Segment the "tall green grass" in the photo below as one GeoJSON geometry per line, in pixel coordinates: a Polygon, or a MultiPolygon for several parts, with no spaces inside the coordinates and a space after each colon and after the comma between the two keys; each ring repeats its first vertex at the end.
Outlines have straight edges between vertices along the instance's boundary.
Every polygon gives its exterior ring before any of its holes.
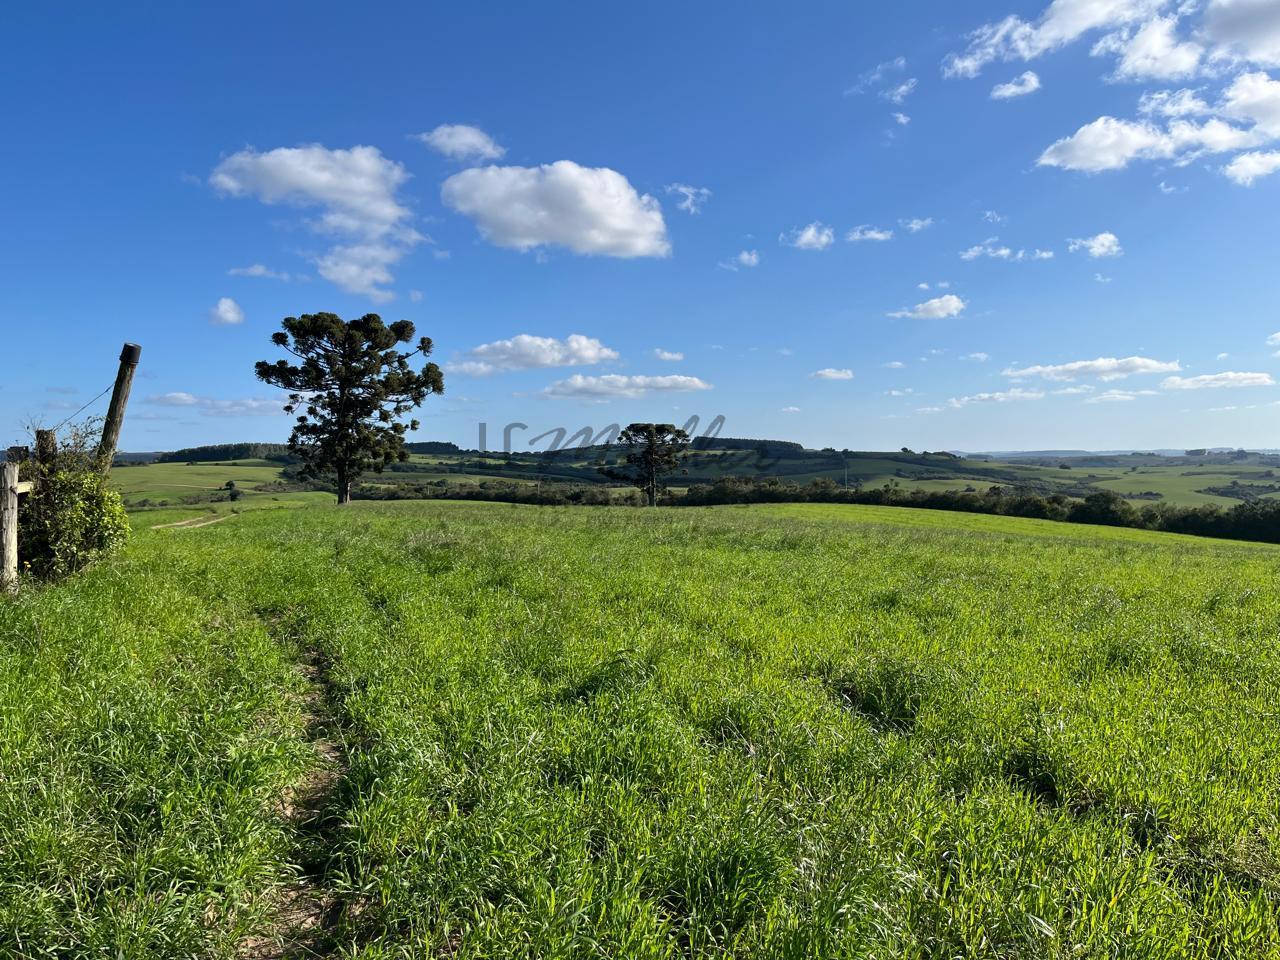
{"type": "Polygon", "coordinates": [[[340,898],[332,936],[348,955],[366,957],[1268,957],[1280,954],[1278,549],[1006,519],[841,506],[657,511],[416,503],[247,513],[210,528],[144,532],[125,558],[72,583],[0,607],[5,652],[0,690],[0,935],[36,947],[123,942],[232,956],[237,937],[270,927],[270,889],[291,877],[296,839],[270,798],[306,764],[290,660],[311,647],[327,662],[348,768],[331,795],[314,882],[340,898]]]}

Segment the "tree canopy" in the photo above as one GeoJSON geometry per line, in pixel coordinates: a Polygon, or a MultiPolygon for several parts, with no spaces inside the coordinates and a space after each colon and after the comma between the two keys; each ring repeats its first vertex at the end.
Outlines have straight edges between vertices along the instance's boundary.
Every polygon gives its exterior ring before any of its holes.
{"type": "Polygon", "coordinates": [[[644,492],[650,506],[656,505],[658,492],[661,486],[662,477],[676,469],[691,440],[687,432],[670,424],[632,423],[619,434],[617,441],[627,452],[624,459],[626,468],[605,467],[600,469],[605,476],[632,484],[644,492]]]}
{"type": "Polygon", "coordinates": [[[415,326],[405,319],[388,325],[375,313],[348,322],[330,312],[285,318],[271,340],[297,360],[260,361],[254,366],[258,379],[289,392],[285,413],[299,413],[287,446],[302,464],[298,475],[305,479],[334,478],[339,503],[349,503],[352,481],[366,471],[380,472],[387,464],[408,459],[404,438],[407,431],[418,429],[418,421],[403,422],[400,418],[422,404],[428,396],[444,392],[443,376],[437,364],[430,362],[417,372],[410,365],[411,358],[430,356],[433,341],[427,337],[418,338],[412,350],[402,351],[399,345],[415,343],[415,326]]]}

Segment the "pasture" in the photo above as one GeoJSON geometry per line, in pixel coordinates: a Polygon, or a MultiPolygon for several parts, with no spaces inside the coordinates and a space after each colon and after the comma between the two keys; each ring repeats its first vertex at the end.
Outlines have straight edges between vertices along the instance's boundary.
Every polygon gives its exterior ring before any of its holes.
{"type": "Polygon", "coordinates": [[[1274,957],[1280,950],[1280,751],[1275,750],[1280,689],[1280,549],[1127,530],[891,508],[794,505],[648,511],[428,502],[249,511],[208,527],[140,529],[126,553],[69,581],[0,601],[0,951],[18,955],[283,956],[277,941],[351,957],[1274,957]]]}

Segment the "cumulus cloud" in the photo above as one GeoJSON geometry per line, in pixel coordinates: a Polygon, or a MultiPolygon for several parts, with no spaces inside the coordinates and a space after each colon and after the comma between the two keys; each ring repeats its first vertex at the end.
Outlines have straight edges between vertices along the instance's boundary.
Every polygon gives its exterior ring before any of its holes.
{"type": "Polygon", "coordinates": [[[991,91],[990,98],[996,100],[1004,100],[1016,98],[1028,95],[1040,89],[1041,85],[1040,79],[1034,71],[1026,71],[1010,82],[998,84],[991,91]]]}
{"type": "Polygon", "coordinates": [[[1103,232],[1091,237],[1084,238],[1068,239],[1068,248],[1069,252],[1085,251],[1091,258],[1108,258],[1122,256],[1123,250],[1117,236],[1109,232],[1103,232]]]}
{"type": "Polygon", "coordinates": [[[911,118],[906,114],[899,112],[894,112],[892,116],[896,123],[901,126],[905,126],[910,124],[911,118]]]}
{"type": "Polygon", "coordinates": [[[1193,76],[1198,70],[1205,49],[1195,41],[1180,41],[1177,36],[1178,16],[1157,16],[1143,23],[1135,29],[1116,32],[1105,37],[1096,44],[1092,52],[1096,56],[1114,54],[1120,56],[1115,71],[1115,79],[1128,80],[1157,79],[1178,79],[1193,76]]]}
{"type": "Polygon", "coordinates": [[[1239,372],[1229,371],[1216,374],[1207,374],[1186,378],[1177,376],[1165,378],[1161,383],[1162,388],[1168,390],[1186,390],[1270,386],[1276,384],[1270,374],[1259,372],[1239,372]]]}
{"type": "Polygon", "coordinates": [[[945,295],[922,302],[909,309],[903,309],[889,314],[889,316],[899,318],[926,319],[946,319],[958,316],[968,304],[961,297],[952,294],[945,295]]]}
{"type": "Polygon", "coordinates": [[[1280,151],[1259,152],[1254,151],[1239,155],[1223,168],[1223,172],[1231,179],[1242,186],[1251,186],[1256,179],[1267,176],[1280,170],[1280,151]]]}
{"type": "Polygon", "coordinates": [[[834,229],[818,221],[814,221],[804,227],[796,228],[779,236],[779,242],[786,245],[805,250],[823,250],[831,246],[834,242],[834,229]]]}
{"type": "Polygon", "coordinates": [[[232,268],[228,270],[228,276],[237,276],[272,279],[289,282],[291,275],[286,272],[273,270],[260,263],[256,263],[250,266],[232,268]]]}
{"type": "Polygon", "coordinates": [[[1139,112],[1145,115],[1157,115],[1169,117],[1199,116],[1210,113],[1211,109],[1195,89],[1182,88],[1177,90],[1151,91],[1143,94],[1139,102],[1139,112]]]}
{"type": "Polygon", "coordinates": [[[1016,387],[1006,391],[986,392],[966,396],[951,398],[946,404],[953,408],[960,408],[974,404],[993,403],[1005,403],[1023,400],[1033,400],[1042,399],[1046,394],[1041,390],[1029,390],[1016,387]]]}
{"type": "Polygon", "coordinates": [[[248,148],[225,158],[212,172],[209,183],[219,192],[234,197],[255,197],[264,203],[320,208],[322,217],[311,224],[317,231],[351,238],[357,241],[336,246],[316,261],[320,274],[348,291],[382,302],[394,296],[383,286],[393,280],[389,268],[405,255],[408,248],[426,238],[407,225],[409,211],[396,200],[396,191],[409,177],[403,166],[385,158],[375,147],[359,146],[344,150],[312,144],[293,148],[278,148],[264,153],[248,148]]]}
{"type": "Polygon", "coordinates": [[[462,124],[443,124],[428,132],[415,135],[417,139],[431,148],[449,158],[457,161],[494,160],[504,155],[506,151],[485,132],[478,127],[462,124]]]}
{"type": "Polygon", "coordinates": [[[170,407],[187,408],[206,416],[249,416],[282,415],[284,400],[276,398],[217,399],[192,394],[188,392],[177,391],[145,397],[144,402],[152,405],[170,407]]]}
{"type": "Polygon", "coordinates": [[[1053,0],[1037,22],[1032,23],[1013,15],[978,28],[969,35],[969,44],[965,51],[948,55],[943,64],[944,75],[950,77],[976,77],[987,64],[997,61],[1030,60],[1067,45],[1092,31],[1127,25],[1148,19],[1165,5],[1166,0],[1053,0]]]}
{"type": "Polygon", "coordinates": [[[853,370],[845,368],[823,368],[810,374],[811,378],[827,380],[852,380],[854,376],[853,370]]]}
{"type": "Polygon", "coordinates": [[[974,352],[963,356],[960,359],[967,360],[971,360],[979,362],[985,362],[990,359],[990,355],[984,352],[974,352]]]}
{"type": "Polygon", "coordinates": [[[781,408],[781,412],[791,414],[797,413],[801,412],[801,408],[794,406],[789,406],[781,408]]]}
{"type": "Polygon", "coordinates": [[[577,253],[625,258],[669,256],[671,249],[659,203],[652,196],[639,194],[623,175],[609,168],[587,168],[566,159],[537,167],[491,166],[467,169],[447,178],[442,186],[442,199],[447,206],[473,219],[484,237],[496,245],[524,251],[545,246],[561,246],[577,253]]]}
{"type": "Polygon", "coordinates": [[[881,365],[885,368],[890,369],[901,369],[905,367],[905,363],[901,361],[890,361],[881,365]]]}
{"type": "Polygon", "coordinates": [[[851,242],[859,242],[866,241],[879,242],[888,241],[893,238],[893,231],[864,224],[854,228],[847,233],[845,239],[851,242]]]}
{"type": "Polygon", "coordinates": [[[1210,0],[1204,14],[1202,24],[1205,35],[1227,55],[1265,65],[1280,66],[1280,6],[1272,0],[1210,0]]]}
{"type": "Polygon", "coordinates": [[[615,399],[636,399],[655,392],[688,392],[712,389],[711,385],[697,377],[676,375],[658,376],[623,375],[613,374],[598,376],[587,376],[576,374],[566,379],[555,382],[542,391],[541,396],[557,399],[579,399],[597,402],[605,402],[615,399]]]}
{"type": "Polygon", "coordinates": [[[706,188],[696,187],[680,183],[666,185],[665,189],[668,194],[674,194],[682,197],[677,203],[677,208],[691,214],[698,214],[711,195],[711,191],[706,188]]]}
{"type": "Polygon", "coordinates": [[[1239,75],[1223,93],[1222,111],[1225,115],[1243,121],[1251,122],[1260,139],[1280,137],[1280,81],[1274,80],[1265,72],[1255,71],[1239,75]]]}
{"type": "Polygon", "coordinates": [[[684,354],[681,352],[669,351],[659,348],[655,348],[654,355],[657,359],[671,362],[675,362],[684,360],[684,354]]]}
{"type": "Polygon", "coordinates": [[[618,352],[604,345],[600,340],[579,334],[571,334],[563,340],[526,334],[521,334],[514,337],[480,345],[468,351],[463,360],[450,366],[450,370],[471,375],[483,376],[506,371],[582,365],[591,365],[619,359],[618,352]]]}
{"type": "Polygon", "coordinates": [[[245,315],[242,309],[234,299],[227,297],[221,297],[209,312],[209,321],[216,325],[238,325],[244,321],[245,315]]]}
{"type": "Polygon", "coordinates": [[[1090,360],[1080,360],[1060,364],[1034,365],[1018,368],[1008,368],[1002,371],[1004,376],[1021,379],[1035,377],[1051,380],[1070,381],[1087,376],[1104,381],[1112,381],[1138,374],[1170,373],[1181,371],[1178,361],[1161,361],[1147,357],[1133,356],[1125,358],[1102,357],[1090,360]]]}
{"type": "Polygon", "coordinates": [[[1073,134],[1057,141],[1044,151],[1037,160],[1038,165],[1093,173],[1125,168],[1131,161],[1165,159],[1185,163],[1205,154],[1222,153],[1250,146],[1258,142],[1258,134],[1232,125],[1216,117],[1200,123],[1176,119],[1166,128],[1144,121],[1132,121],[1103,116],[1083,126],[1073,134]]]}
{"type": "Polygon", "coordinates": [[[744,249],[731,259],[723,261],[719,264],[721,268],[735,272],[742,268],[753,268],[759,265],[760,257],[758,251],[753,249],[748,251],[744,249]]]}
{"type": "Polygon", "coordinates": [[[934,221],[930,216],[926,218],[921,218],[905,219],[900,221],[900,225],[906,228],[909,232],[916,233],[920,232],[932,226],[934,221]]]}

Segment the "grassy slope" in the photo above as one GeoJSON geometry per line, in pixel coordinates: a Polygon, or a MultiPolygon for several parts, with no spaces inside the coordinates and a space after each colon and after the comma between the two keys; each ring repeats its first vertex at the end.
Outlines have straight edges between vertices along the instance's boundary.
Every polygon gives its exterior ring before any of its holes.
{"type": "Polygon", "coordinates": [[[348,904],[338,937],[366,958],[449,952],[468,957],[635,956],[1270,956],[1280,949],[1276,847],[1280,762],[1275,748],[1280,550],[1140,532],[890,508],[785,506],[660,512],[418,502],[244,514],[206,529],[143,531],[127,557],[72,583],[2,606],[0,847],[27,851],[0,867],[0,937],[21,925],[35,941],[55,930],[203,943],[215,953],[259,917],[247,892],[287,878],[288,838],[266,799],[298,761],[285,660],[306,645],[327,656],[349,747],[350,771],[334,795],[333,858],[323,881],[348,904]],[[117,807],[130,828],[112,831],[117,807]]]}

